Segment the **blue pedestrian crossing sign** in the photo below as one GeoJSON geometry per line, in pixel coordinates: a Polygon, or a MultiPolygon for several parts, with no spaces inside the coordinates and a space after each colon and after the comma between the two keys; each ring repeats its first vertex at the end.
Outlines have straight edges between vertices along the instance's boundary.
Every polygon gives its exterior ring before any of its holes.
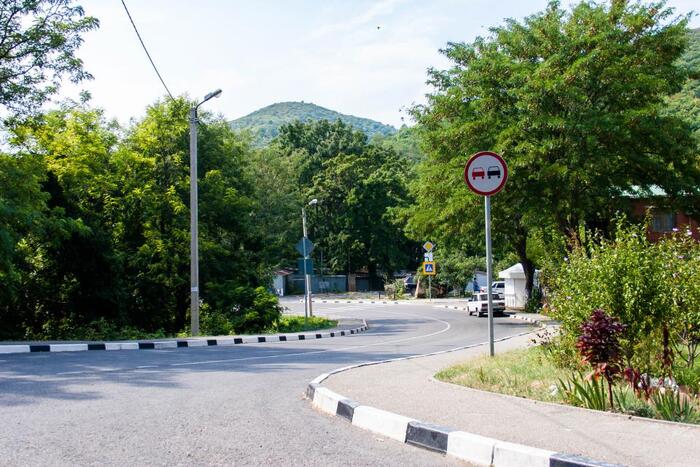
{"type": "Polygon", "coordinates": [[[436,264],[434,261],[426,262],[423,262],[423,273],[426,275],[436,275],[436,264]]]}
{"type": "Polygon", "coordinates": [[[297,260],[297,267],[300,273],[303,274],[308,274],[310,275],[314,273],[313,270],[313,263],[312,259],[308,258],[307,259],[301,258],[297,260]]]}

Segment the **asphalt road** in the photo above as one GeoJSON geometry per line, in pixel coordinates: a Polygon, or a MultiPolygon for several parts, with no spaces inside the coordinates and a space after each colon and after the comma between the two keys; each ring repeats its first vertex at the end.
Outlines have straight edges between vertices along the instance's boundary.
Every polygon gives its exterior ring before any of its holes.
{"type": "MultiPolygon", "coordinates": [[[[426,305],[316,304],[317,315],[366,319],[371,329],[359,335],[308,341],[161,350],[0,355],[0,464],[5,465],[416,465],[458,465],[457,461],[358,430],[339,418],[326,416],[313,410],[303,395],[308,382],[322,373],[350,364],[434,352],[487,340],[487,320],[426,305]]],[[[528,327],[523,322],[504,318],[496,318],[496,337],[517,334],[528,327]]],[[[296,310],[303,310],[301,303],[286,304],[296,310]]]]}

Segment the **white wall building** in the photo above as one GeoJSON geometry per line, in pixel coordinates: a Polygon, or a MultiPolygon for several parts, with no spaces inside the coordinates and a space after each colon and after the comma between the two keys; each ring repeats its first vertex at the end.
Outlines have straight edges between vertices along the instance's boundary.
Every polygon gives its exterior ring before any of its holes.
{"type": "Polygon", "coordinates": [[[510,309],[521,310],[525,308],[527,302],[526,283],[525,275],[523,267],[521,263],[517,263],[506,270],[498,272],[498,278],[504,280],[505,286],[505,290],[504,292],[506,308],[510,309]]]}

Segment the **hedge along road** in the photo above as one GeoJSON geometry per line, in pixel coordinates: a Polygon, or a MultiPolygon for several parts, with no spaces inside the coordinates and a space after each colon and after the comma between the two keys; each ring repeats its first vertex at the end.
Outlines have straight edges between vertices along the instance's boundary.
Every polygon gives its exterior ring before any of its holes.
{"type": "MultiPolygon", "coordinates": [[[[317,413],[303,397],[308,382],[320,374],[346,365],[434,352],[487,341],[487,320],[467,316],[464,312],[435,309],[431,304],[316,304],[316,314],[367,320],[370,330],[357,335],[329,339],[162,350],[0,355],[0,457],[5,465],[170,464],[303,465],[464,465],[442,456],[398,443],[353,427],[342,420],[317,413]]],[[[502,318],[496,320],[496,338],[520,333],[529,326],[521,321],[502,318]]],[[[303,311],[302,303],[286,304],[296,312],[303,311]]]]}

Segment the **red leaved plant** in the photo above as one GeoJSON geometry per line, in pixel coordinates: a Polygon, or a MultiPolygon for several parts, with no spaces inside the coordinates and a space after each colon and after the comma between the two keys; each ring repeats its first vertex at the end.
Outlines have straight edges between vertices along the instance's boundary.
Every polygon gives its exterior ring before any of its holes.
{"type": "Polygon", "coordinates": [[[605,378],[608,384],[610,408],[613,408],[613,395],[612,388],[614,380],[622,371],[622,354],[619,340],[625,329],[625,325],[621,323],[615,318],[606,314],[602,309],[595,309],[588,320],[582,324],[576,346],[584,361],[593,367],[592,377],[597,378],[601,376],[605,378]]]}

